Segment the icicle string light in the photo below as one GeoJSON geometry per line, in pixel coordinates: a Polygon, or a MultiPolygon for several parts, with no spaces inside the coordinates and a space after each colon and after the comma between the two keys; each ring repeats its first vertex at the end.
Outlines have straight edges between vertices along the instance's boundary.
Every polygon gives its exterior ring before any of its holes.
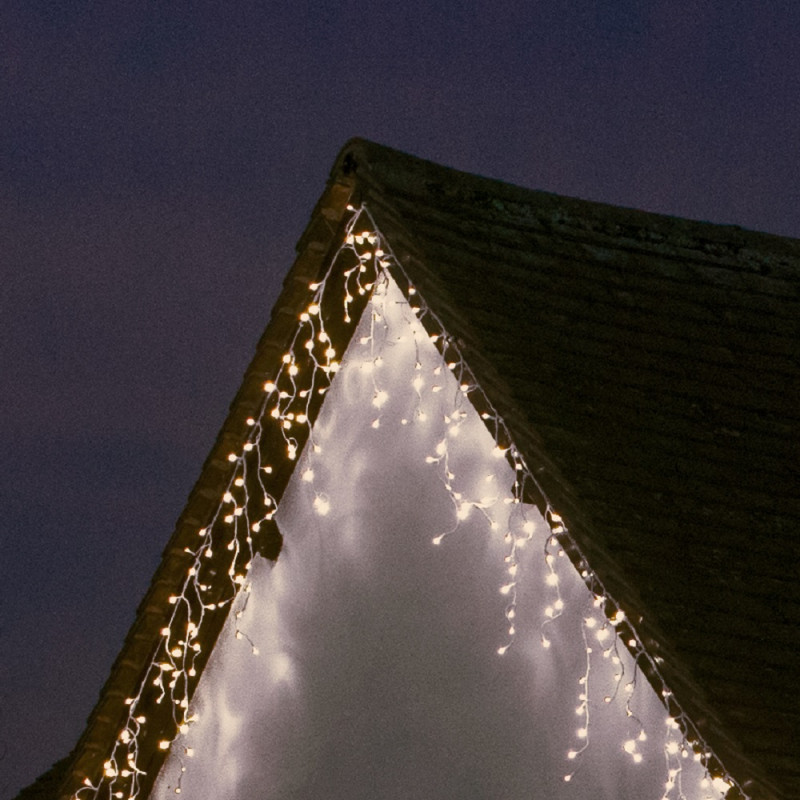
{"type": "MultiPolygon", "coordinates": [[[[355,295],[364,296],[372,290],[375,278],[388,264],[382,260],[375,233],[358,233],[359,213],[350,217],[344,244],[333,259],[323,280],[310,285],[311,300],[301,313],[290,346],[282,356],[278,374],[264,383],[264,397],[258,412],[246,420],[247,434],[241,445],[226,456],[231,466],[230,478],[210,519],[197,533],[195,545],[183,548],[189,562],[181,588],[167,598],[170,615],[161,630],[161,644],[146,668],[136,694],[126,699],[127,715],[98,779],[85,778],[74,798],[119,798],[131,800],[141,797],[143,770],[139,765],[142,738],[148,725],[147,705],[169,706],[172,726],[157,743],[160,750],[169,750],[176,735],[184,733],[197,718],[189,710],[190,696],[197,679],[203,629],[209,616],[227,611],[232,602],[237,619],[245,608],[250,588],[246,578],[259,541],[277,510],[276,492],[271,488],[275,468],[267,459],[297,460],[301,428],[314,448],[311,412],[315,398],[325,393],[340,364],[325,325],[325,314],[335,302],[327,291],[329,278],[342,268],[344,277],[343,319],[347,324],[355,295]],[[277,431],[285,452],[267,454],[262,446],[266,429],[277,431]]],[[[330,500],[320,494],[314,503],[318,514],[328,513],[330,500]]],[[[236,636],[248,640],[254,656],[259,654],[255,645],[237,625],[236,636]]]]}
{"type": "MultiPolygon", "coordinates": [[[[425,303],[387,244],[376,234],[382,248],[389,253],[390,270],[408,286],[408,300],[415,317],[422,322],[457,380],[464,397],[477,395],[482,418],[496,442],[495,454],[510,463],[516,476],[512,489],[514,506],[522,505],[528,483],[533,486],[533,494],[542,498],[545,508],[544,516],[550,528],[544,555],[548,572],[545,582],[554,599],[546,608],[541,628],[542,646],[550,648],[545,628],[562,616],[564,605],[559,588],[557,559],[567,553],[593,598],[585,614],[582,635],[586,657],[586,670],[579,680],[583,725],[575,732],[580,744],[567,753],[568,760],[577,759],[589,746],[589,682],[593,657],[608,658],[616,669],[613,687],[602,696],[602,703],[613,703],[623,685],[624,665],[619,655],[620,641],[633,657],[634,674],[624,688],[626,714],[634,727],[632,736],[620,745],[635,764],[644,760],[638,745],[648,737],[631,708],[631,696],[636,686],[636,675],[643,660],[668,714],[667,725],[684,739],[678,746],[682,757],[701,762],[707,770],[723,773],[702,781],[701,788],[724,794],[735,785],[743,798],[749,797],[713,755],[694,724],[672,695],[654,657],[646,649],[638,633],[597,575],[589,568],[587,559],[516,447],[502,417],[474,379],[457,345],[448,334],[440,319],[425,303]],[[624,624],[626,639],[622,639],[617,627],[624,624]],[[603,618],[602,624],[597,619],[598,608],[603,618]]],[[[426,463],[438,465],[445,488],[451,493],[455,514],[453,526],[432,539],[437,545],[453,533],[472,508],[486,508],[478,499],[465,498],[452,489],[453,475],[449,468],[445,436],[434,453],[426,457],[426,463]]],[[[680,763],[676,763],[671,751],[677,745],[671,740],[664,748],[668,763],[664,800],[684,798],[680,763]]],[[[515,631],[517,580],[513,577],[499,588],[510,599],[505,614],[510,623],[509,638],[496,652],[503,656],[512,644],[515,631]]],[[[512,577],[518,568],[517,550],[526,541],[509,533],[504,537],[510,548],[505,559],[512,577]]],[[[371,230],[378,231],[366,207],[360,211],[371,219],[371,230]]],[[[575,774],[575,769],[564,777],[569,782],[575,774]]]]}
{"type": "MultiPolygon", "coordinates": [[[[172,727],[157,744],[162,751],[178,745],[174,740],[197,719],[188,707],[197,678],[203,628],[210,616],[232,611],[238,620],[247,604],[249,567],[278,508],[273,480],[279,461],[296,462],[303,439],[313,453],[319,451],[312,425],[314,410],[341,365],[324,320],[338,319],[353,326],[352,310],[357,298],[372,298],[369,336],[370,358],[365,368],[373,371],[374,428],[381,427],[382,409],[389,398],[379,379],[381,359],[380,332],[387,330],[381,314],[381,287],[392,277],[406,289],[409,314],[420,323],[444,360],[427,382],[421,371],[411,380],[420,402],[425,392],[441,392],[446,382],[438,380],[443,369],[451,372],[458,386],[452,412],[439,421],[440,442],[424,461],[436,472],[453,505],[453,525],[432,537],[439,546],[474,512],[481,513],[507,545],[504,560],[507,578],[498,590],[506,599],[507,638],[496,652],[504,656],[516,637],[520,552],[533,537],[534,522],[526,517],[524,499],[529,493],[542,498],[548,531],[543,553],[546,569],[544,595],[547,599],[540,628],[541,647],[550,649],[549,628],[563,616],[565,604],[560,589],[560,563],[572,562],[593,598],[583,613],[581,633],[586,658],[578,689],[576,744],[566,755],[571,764],[589,748],[592,664],[595,658],[608,659],[616,668],[614,684],[602,697],[609,703],[625,691],[625,709],[632,726],[630,737],[619,745],[637,764],[642,758],[638,744],[647,737],[630,704],[641,662],[645,663],[668,714],[664,800],[683,798],[681,761],[689,757],[702,763],[708,774],[701,787],[715,799],[734,785],[747,796],[720,765],[665,684],[656,659],[650,656],[633,626],[600,581],[515,445],[503,419],[473,377],[458,347],[438,317],[425,302],[382,237],[366,207],[349,209],[344,239],[322,279],[309,284],[310,297],[276,374],[264,383],[264,397],[258,412],[247,420],[247,436],[229,456],[231,476],[210,519],[197,533],[196,546],[184,548],[189,563],[181,589],[168,598],[172,610],[161,632],[161,641],[135,694],[125,701],[129,711],[98,779],[85,778],[74,799],[106,798],[139,799],[144,771],[138,766],[149,701],[170,706],[172,727]],[[482,409],[481,418],[496,443],[494,455],[510,464],[514,477],[505,532],[491,513],[499,495],[495,486],[487,485],[483,494],[468,497],[458,485],[449,460],[449,442],[459,436],[469,402],[482,409]],[[620,641],[633,657],[634,673],[626,684],[619,652],[620,641]],[[284,452],[267,452],[266,441],[276,435],[284,452]]],[[[327,516],[335,499],[316,492],[313,504],[317,514],[327,516]]],[[[248,641],[255,657],[258,648],[237,625],[235,635],[248,641]]],[[[421,401],[416,410],[417,421],[426,422],[421,401]]],[[[314,482],[312,465],[301,478],[314,482]]],[[[564,780],[571,781],[577,771],[575,764],[564,780]]],[[[180,760],[194,756],[186,747],[180,760]]]]}

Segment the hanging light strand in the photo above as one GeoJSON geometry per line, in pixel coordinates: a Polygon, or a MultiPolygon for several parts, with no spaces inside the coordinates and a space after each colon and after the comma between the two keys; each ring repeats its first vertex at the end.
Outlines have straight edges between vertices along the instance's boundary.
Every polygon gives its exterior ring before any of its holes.
{"type": "MultiPolygon", "coordinates": [[[[86,777],[73,800],[139,799],[145,773],[139,766],[143,740],[148,728],[148,703],[170,706],[172,727],[158,743],[158,750],[171,750],[175,738],[185,733],[197,717],[188,707],[204,653],[200,643],[208,619],[232,608],[238,620],[249,597],[248,572],[267,525],[279,508],[273,480],[282,461],[297,462],[301,441],[308,440],[312,453],[320,451],[313,432],[314,411],[341,365],[324,320],[338,316],[347,325],[353,325],[352,311],[358,298],[380,297],[376,289],[392,277],[405,287],[410,317],[422,325],[458,384],[454,411],[443,420],[440,444],[425,460],[439,470],[441,482],[453,501],[454,526],[432,539],[440,545],[475,508],[485,516],[493,530],[500,526],[491,513],[493,497],[467,497],[457,488],[449,457],[449,441],[459,434],[468,401],[482,409],[480,416],[496,443],[495,456],[508,462],[514,474],[505,566],[509,579],[499,589],[508,599],[505,611],[509,639],[496,652],[505,655],[516,633],[519,551],[532,536],[528,521],[522,518],[521,533],[509,531],[528,493],[541,498],[550,532],[544,549],[546,590],[550,597],[541,626],[542,645],[548,647],[547,627],[561,617],[565,605],[559,590],[558,560],[568,552],[604,616],[599,628],[601,658],[618,659],[619,640],[632,653],[636,671],[644,661],[669,714],[667,725],[676,734],[665,747],[667,770],[664,799],[683,797],[680,758],[691,756],[710,771],[704,789],[720,793],[735,785],[744,799],[748,797],[721,766],[669,691],[654,658],[650,656],[630,622],[603,585],[513,442],[506,424],[473,376],[456,342],[418,292],[378,229],[367,207],[350,208],[343,241],[321,279],[309,284],[310,301],[299,314],[296,330],[274,376],[265,381],[263,399],[257,412],[247,419],[247,432],[240,447],[229,454],[231,477],[207,524],[197,532],[196,545],[183,548],[189,563],[181,587],[167,599],[171,609],[161,633],[161,641],[135,694],[125,700],[128,712],[99,778],[86,777]],[[277,434],[283,453],[265,447],[277,434]],[[334,290],[338,274],[342,279],[340,292],[334,290]],[[221,584],[218,574],[225,574],[227,582],[221,584]]],[[[589,746],[589,680],[595,644],[585,623],[581,629],[587,664],[579,686],[579,745],[568,752],[569,760],[577,759],[589,746]]],[[[377,302],[369,325],[370,363],[379,370],[381,357],[377,343],[386,330],[377,302]]],[[[411,380],[419,400],[417,418],[424,422],[423,393],[442,391],[437,369],[428,383],[420,373],[411,380]]],[[[376,372],[373,381],[376,417],[372,427],[378,427],[386,397],[376,372]]],[[[636,741],[644,734],[640,722],[638,734],[621,745],[635,760],[639,753],[636,741]]],[[[331,499],[319,492],[313,503],[318,514],[329,514],[331,499]]],[[[234,635],[249,642],[254,656],[259,653],[253,641],[236,625],[234,635]]],[[[625,669],[619,669],[610,698],[616,697],[625,669]]],[[[596,619],[596,607],[587,610],[586,619],[596,619]]],[[[181,759],[194,756],[189,748],[182,748],[181,759]]],[[[627,698],[626,709],[633,721],[638,723],[627,698]]],[[[635,686],[636,672],[626,687],[635,686]]]]}

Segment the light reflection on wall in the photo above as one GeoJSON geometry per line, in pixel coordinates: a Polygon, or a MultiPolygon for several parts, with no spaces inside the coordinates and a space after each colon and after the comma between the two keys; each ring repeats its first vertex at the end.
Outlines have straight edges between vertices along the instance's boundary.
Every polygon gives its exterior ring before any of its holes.
{"type": "Polygon", "coordinates": [[[632,660],[575,571],[534,508],[512,503],[513,472],[505,459],[494,457],[495,443],[396,288],[383,283],[358,329],[314,428],[315,449],[304,452],[277,514],[285,546],[275,566],[257,558],[229,621],[206,668],[192,706],[199,720],[174,742],[152,796],[170,798],[178,788],[188,798],[453,798],[602,798],[719,797],[711,788],[700,791],[703,768],[666,745],[679,734],[666,726],[664,706],[641,676],[636,681],[632,660]]]}

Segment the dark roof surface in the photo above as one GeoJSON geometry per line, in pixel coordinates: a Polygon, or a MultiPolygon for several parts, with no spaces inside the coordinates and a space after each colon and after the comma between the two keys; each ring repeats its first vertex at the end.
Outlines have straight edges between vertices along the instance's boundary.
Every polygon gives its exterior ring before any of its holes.
{"type": "Polygon", "coordinates": [[[506,420],[515,442],[605,584],[626,609],[643,617],[640,626],[652,651],[665,659],[663,674],[729,770],[756,796],[800,797],[800,703],[796,687],[800,672],[797,637],[800,626],[800,529],[798,421],[800,417],[800,241],[560,197],[454,171],[358,139],[345,148],[333,176],[354,175],[357,190],[425,300],[460,343],[461,350],[487,395],[506,420]]]}
{"type": "MultiPolygon", "coordinates": [[[[347,204],[364,202],[411,280],[457,342],[481,387],[504,419],[517,447],[607,588],[635,622],[650,652],[664,659],[662,674],[724,765],[755,799],[800,797],[800,705],[795,685],[800,672],[796,635],[800,625],[797,471],[800,367],[800,241],[563,198],[461,173],[359,139],[346,144],[298,247],[298,255],[226,421],[209,456],[84,734],[69,762],[58,797],[68,798],[86,775],[98,776],[128,712],[123,700],[135,692],[161,643],[159,632],[170,614],[166,600],[186,579],[186,547],[214,514],[233,470],[227,455],[247,437],[247,417],[262,409],[264,379],[275,375],[310,298],[309,282],[319,279],[342,240],[347,204]]],[[[164,757],[156,743],[174,722],[153,708],[139,749],[151,781],[164,757]]],[[[225,619],[221,612],[206,620],[202,643],[212,644],[225,619]]],[[[290,463],[276,469],[273,497],[279,499],[292,471],[290,463]]],[[[261,545],[266,556],[277,557],[281,539],[275,528],[261,545]]],[[[355,326],[329,330],[340,353],[355,326]]],[[[262,448],[285,446],[265,434],[262,448]]]]}

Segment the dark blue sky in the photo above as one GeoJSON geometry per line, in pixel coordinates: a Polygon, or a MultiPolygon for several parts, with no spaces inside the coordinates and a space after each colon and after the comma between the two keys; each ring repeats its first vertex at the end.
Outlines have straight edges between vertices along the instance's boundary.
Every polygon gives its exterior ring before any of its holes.
{"type": "Polygon", "coordinates": [[[2,677],[0,693],[0,796],[5,800],[72,747],[86,719],[259,337],[299,237],[340,146],[352,135],[363,136],[454,167],[558,193],[799,237],[800,6],[792,2],[652,2],[614,1],[429,3],[180,2],[47,2],[8,0],[0,23],[0,301],[3,324],[0,359],[5,391],[0,432],[2,532],[2,677]]]}

